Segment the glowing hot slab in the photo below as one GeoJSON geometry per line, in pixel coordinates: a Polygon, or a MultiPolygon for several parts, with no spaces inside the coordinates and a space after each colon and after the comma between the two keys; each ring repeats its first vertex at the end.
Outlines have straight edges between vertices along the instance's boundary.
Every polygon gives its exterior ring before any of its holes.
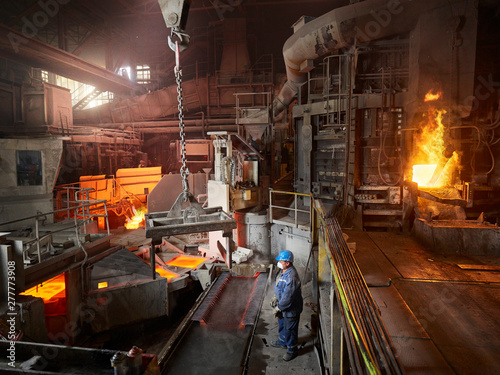
{"type": "Polygon", "coordinates": [[[169,280],[174,278],[179,277],[179,274],[169,271],[159,266],[158,265],[155,269],[155,270],[160,276],[168,279],[169,280]]]}
{"type": "Polygon", "coordinates": [[[199,265],[209,259],[205,258],[199,257],[185,256],[187,255],[180,255],[165,263],[166,265],[170,266],[186,268],[196,269],[199,265]]]}
{"type": "Polygon", "coordinates": [[[57,298],[65,297],[65,284],[65,280],[64,273],[58,276],[43,283],[31,288],[20,294],[25,295],[29,295],[42,298],[46,302],[47,302],[58,294],[57,298]],[[63,295],[58,295],[63,291],[64,293],[63,295]]]}

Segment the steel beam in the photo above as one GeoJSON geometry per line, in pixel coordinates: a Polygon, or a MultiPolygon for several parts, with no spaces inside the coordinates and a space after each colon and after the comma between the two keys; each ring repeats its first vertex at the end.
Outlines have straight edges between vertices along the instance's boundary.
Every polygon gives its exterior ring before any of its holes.
{"type": "Polygon", "coordinates": [[[130,94],[132,90],[143,90],[142,86],[110,71],[50,45],[35,39],[27,37],[20,32],[0,24],[0,55],[10,60],[31,66],[44,69],[68,78],[92,85],[103,91],[109,91],[121,94],[130,94]]]}
{"type": "Polygon", "coordinates": [[[161,212],[146,214],[146,238],[152,238],[152,244],[157,244],[161,243],[161,238],[165,236],[215,231],[222,231],[229,236],[236,227],[236,221],[223,211],[221,207],[214,207],[212,208],[203,209],[203,213],[198,216],[190,216],[183,209],[178,217],[168,217],[170,212],[161,212]]]}

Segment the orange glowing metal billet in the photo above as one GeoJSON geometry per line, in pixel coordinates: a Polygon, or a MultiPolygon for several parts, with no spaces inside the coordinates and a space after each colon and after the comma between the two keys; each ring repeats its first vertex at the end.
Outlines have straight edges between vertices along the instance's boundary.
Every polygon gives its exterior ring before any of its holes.
{"type": "Polygon", "coordinates": [[[155,269],[155,270],[160,276],[168,279],[169,280],[173,278],[179,277],[179,275],[173,272],[167,270],[159,266],[158,265],[155,269]]]}
{"type": "Polygon", "coordinates": [[[166,265],[171,266],[186,268],[196,269],[200,264],[209,259],[205,258],[197,257],[192,257],[181,255],[180,255],[165,263],[166,265]]]}
{"type": "Polygon", "coordinates": [[[58,294],[58,298],[65,298],[65,279],[64,274],[60,274],[60,275],[43,283],[31,288],[20,294],[23,295],[29,295],[42,298],[46,302],[47,302],[58,294]],[[64,292],[62,295],[59,295],[62,292],[64,292]]]}

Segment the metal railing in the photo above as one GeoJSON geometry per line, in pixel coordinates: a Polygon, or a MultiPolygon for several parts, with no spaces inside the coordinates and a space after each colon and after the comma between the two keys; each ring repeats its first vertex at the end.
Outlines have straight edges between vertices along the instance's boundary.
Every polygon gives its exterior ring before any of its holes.
{"type": "Polygon", "coordinates": [[[310,194],[297,193],[293,192],[281,191],[270,189],[269,192],[269,222],[287,225],[306,230],[310,230],[311,224],[311,219],[312,209],[302,209],[298,207],[298,197],[311,198],[310,194]],[[283,205],[273,204],[273,197],[277,195],[282,195],[286,197],[293,198],[293,206],[290,208],[290,199],[286,199],[285,202],[288,202],[288,205],[283,205]],[[299,214],[302,218],[306,215],[300,215],[301,212],[307,214],[307,221],[300,223],[299,214]],[[280,213],[286,215],[280,215],[280,217],[274,217],[280,213]],[[293,217],[289,216],[290,212],[292,212],[293,217]]]}
{"type": "Polygon", "coordinates": [[[52,212],[57,215],[58,219],[70,219],[74,217],[78,220],[88,221],[92,221],[92,219],[101,217],[105,218],[107,230],[109,235],[109,229],[107,200],[92,198],[91,194],[97,195],[97,191],[93,188],[86,188],[75,186],[80,183],[75,183],[57,187],[57,191],[55,203],[59,208],[52,212]],[[66,208],[62,207],[62,202],[66,203],[66,208]],[[66,199],[62,199],[65,194],[66,199]]]}
{"type": "Polygon", "coordinates": [[[324,324],[320,324],[321,329],[329,330],[321,335],[324,354],[330,374],[342,374],[346,373],[365,374],[405,374],[404,370],[382,319],[380,311],[370,292],[356,261],[345,240],[339,224],[335,218],[327,217],[320,200],[315,200],[311,203],[315,206],[313,215],[319,248],[318,281],[326,281],[330,283],[331,288],[328,302],[320,305],[329,307],[330,311],[320,311],[320,321],[322,315],[330,319],[322,318],[324,324]]]}
{"type": "Polygon", "coordinates": [[[320,200],[315,200],[311,195],[270,189],[269,222],[296,227],[307,230],[305,226],[300,225],[299,213],[309,213],[308,227],[319,248],[318,263],[318,282],[330,282],[330,293],[326,296],[330,301],[318,304],[322,309],[326,306],[326,311],[320,310],[320,328],[327,331],[320,334],[320,342],[323,352],[324,363],[329,369],[327,373],[334,374],[406,374],[398,357],[392,341],[382,320],[380,311],[371,294],[353,255],[346,242],[337,219],[328,216],[320,200]],[[310,200],[310,210],[298,208],[298,202],[301,197],[310,200]],[[274,204],[273,195],[283,195],[282,204],[274,204]]]}
{"type": "MultiPolygon", "coordinates": [[[[146,194],[138,194],[126,189],[127,187],[136,183],[121,184],[116,176],[107,177],[85,180],[76,183],[59,186],[55,188],[56,194],[54,205],[59,215],[57,215],[59,220],[72,217],[68,211],[74,203],[93,201],[99,202],[106,201],[106,205],[92,205],[76,211],[80,219],[86,220],[89,217],[107,217],[110,212],[119,217],[124,216],[131,218],[136,214],[136,207],[147,205],[146,194]],[[77,185],[89,186],[91,187],[80,187],[77,185]]],[[[159,174],[152,174],[140,176],[127,176],[124,178],[139,177],[145,178],[157,176],[159,174]]],[[[145,184],[156,183],[156,181],[143,181],[145,184]]]]}
{"type": "Polygon", "coordinates": [[[106,203],[106,200],[95,200],[88,198],[90,189],[70,187],[66,187],[67,191],[68,197],[72,195],[70,191],[75,190],[74,194],[76,198],[74,201],[66,200],[68,207],[48,212],[42,213],[18,219],[0,223],[0,227],[5,228],[13,224],[32,221],[31,228],[34,228],[34,238],[29,237],[26,241],[23,241],[23,262],[26,263],[29,255],[35,246],[38,263],[42,262],[42,247],[46,247],[47,251],[52,245],[52,235],[56,233],[73,229],[75,230],[75,235],[76,245],[81,246],[80,236],[83,228],[83,234],[87,234],[87,225],[95,219],[93,218],[104,217],[106,222],[107,234],[110,235],[106,203]],[[62,225],[60,229],[44,230],[40,223],[46,220],[51,215],[55,217],[60,213],[66,213],[68,218],[74,220],[73,225],[62,225]],[[100,212],[104,211],[104,214],[97,213],[93,213],[94,209],[100,212]]]}
{"type": "Polygon", "coordinates": [[[236,99],[236,124],[267,124],[271,123],[271,115],[269,109],[271,105],[271,92],[244,92],[242,93],[237,93],[233,94],[236,99]],[[247,104],[242,104],[245,102],[245,98],[250,99],[251,103],[247,104]],[[259,105],[255,103],[259,101],[259,105]]]}
{"type": "MultiPolygon", "coordinates": [[[[97,200],[99,196],[105,195],[109,195],[107,202],[108,211],[113,205],[119,204],[125,197],[138,200],[142,202],[139,197],[141,194],[135,194],[127,190],[125,186],[119,183],[117,178],[114,176],[106,177],[97,179],[85,180],[70,184],[57,186],[54,190],[57,190],[56,204],[59,208],[64,202],[68,208],[69,206],[69,200],[78,201],[89,199],[97,200]],[[79,187],[78,185],[103,183],[104,181],[106,184],[98,190],[93,187],[79,187]],[[64,195],[66,195],[66,199],[63,199],[64,195]],[[80,191],[79,194],[75,192],[80,191]]],[[[148,177],[152,175],[140,176],[143,177],[148,177]]],[[[127,176],[127,178],[132,177],[138,177],[136,176],[127,176]]]]}

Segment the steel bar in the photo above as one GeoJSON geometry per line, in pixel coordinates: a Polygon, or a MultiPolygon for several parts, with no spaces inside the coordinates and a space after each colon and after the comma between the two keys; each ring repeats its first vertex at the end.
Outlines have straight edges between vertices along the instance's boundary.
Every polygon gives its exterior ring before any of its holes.
{"type": "MultiPolygon", "coordinates": [[[[379,329],[375,329],[374,332],[377,340],[376,344],[380,350],[382,344],[385,348],[385,353],[389,353],[389,357],[386,361],[388,360],[393,368],[396,365],[391,355],[394,351],[393,347],[387,344],[391,344],[390,340],[385,340],[388,335],[381,321],[379,309],[368,290],[365,282],[363,278],[361,278],[361,282],[358,286],[360,289],[368,307],[369,316],[374,327],[379,329]]],[[[361,273],[344,240],[343,242],[345,254],[349,254],[348,260],[349,259],[353,267],[360,276],[361,273]]],[[[336,222],[336,227],[337,235],[340,235],[343,240],[343,238],[340,227],[336,222]]],[[[388,365],[387,361],[385,365],[388,365]]]]}
{"type": "Polygon", "coordinates": [[[385,368],[389,368],[389,367],[381,347],[378,332],[375,328],[376,326],[373,318],[372,311],[369,301],[366,300],[366,295],[360,285],[360,274],[355,274],[355,265],[348,261],[353,260],[353,259],[346,256],[346,251],[350,251],[345,244],[338,240],[343,236],[339,227],[338,229],[335,225],[333,229],[335,238],[339,247],[340,262],[341,261],[345,267],[340,267],[351,277],[346,277],[346,280],[353,279],[355,282],[347,284],[347,288],[354,302],[358,316],[362,321],[362,328],[366,337],[372,340],[367,340],[370,350],[375,352],[382,353],[378,358],[383,362],[381,367],[385,368]]]}
{"type": "Polygon", "coordinates": [[[199,217],[184,215],[185,210],[181,211],[181,216],[170,218],[168,216],[169,212],[161,212],[146,214],[146,237],[161,242],[161,237],[180,234],[194,233],[216,231],[221,230],[225,233],[229,233],[236,228],[236,221],[222,210],[220,206],[212,208],[204,209],[204,214],[197,216],[199,217]]]}
{"type": "MultiPolygon", "coordinates": [[[[36,215],[21,218],[21,219],[10,220],[10,221],[0,223],[0,227],[1,226],[7,225],[35,218],[42,216],[50,215],[56,213],[65,212],[69,209],[65,208],[63,209],[56,210],[48,212],[40,213],[36,215]]],[[[106,200],[89,200],[88,203],[81,204],[78,206],[71,207],[70,210],[76,211],[77,210],[82,207],[94,206],[100,203],[104,203],[105,205],[106,200]]],[[[72,203],[78,203],[80,202],[74,201],[69,202],[72,203]]]]}
{"type": "MultiPolygon", "coordinates": [[[[359,278],[355,278],[360,275],[353,274],[351,266],[346,261],[343,247],[341,242],[338,241],[338,233],[334,229],[334,233],[331,232],[331,228],[329,228],[330,232],[335,238],[338,252],[336,260],[341,264],[340,270],[344,280],[347,281],[352,280],[355,282],[346,283],[346,291],[352,301],[351,306],[353,306],[357,316],[361,321],[360,329],[362,329],[364,337],[370,337],[373,330],[373,328],[367,319],[366,306],[363,300],[363,295],[357,289],[359,278]]],[[[371,340],[366,340],[366,342],[370,351],[375,351],[374,346],[371,340]]]]}
{"type": "Polygon", "coordinates": [[[345,241],[339,224],[336,219],[328,218],[324,221],[331,259],[332,269],[334,273],[339,297],[346,299],[341,302],[343,306],[342,314],[346,331],[346,339],[348,343],[349,357],[360,373],[370,372],[397,374],[403,374],[404,370],[396,354],[392,343],[381,318],[379,309],[372,297],[360,270],[345,241]],[[352,344],[354,348],[349,348],[352,344]],[[358,368],[360,365],[363,369],[358,368]]]}
{"type": "Polygon", "coordinates": [[[11,60],[32,66],[36,66],[75,80],[81,82],[90,84],[104,91],[110,91],[123,94],[128,94],[133,90],[143,90],[143,87],[113,72],[91,63],[67,52],[33,38],[28,37],[19,31],[0,25],[0,55],[11,60]]]}

